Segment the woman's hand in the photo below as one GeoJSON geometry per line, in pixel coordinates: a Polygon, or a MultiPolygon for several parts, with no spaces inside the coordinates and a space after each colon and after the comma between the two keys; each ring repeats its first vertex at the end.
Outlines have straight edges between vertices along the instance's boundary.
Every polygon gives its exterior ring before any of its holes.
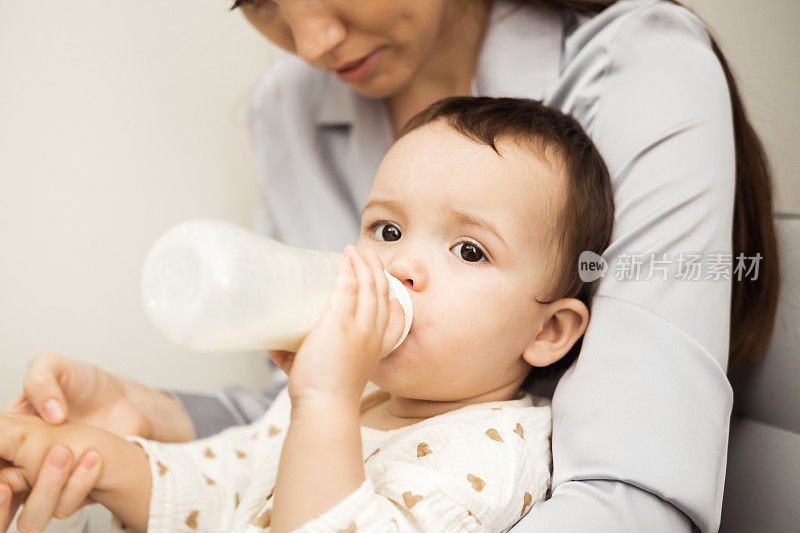
{"type": "Polygon", "coordinates": [[[147,387],[133,380],[120,378],[91,364],[50,353],[36,355],[30,362],[23,386],[23,393],[4,408],[3,413],[26,414],[36,414],[49,423],[56,424],[68,421],[97,426],[122,436],[136,436],[166,442],[178,442],[192,440],[194,436],[190,420],[179,404],[163,392],[147,387]]]}
{"type": "Polygon", "coordinates": [[[91,448],[102,430],[68,423],[53,427],[34,415],[0,415],[0,492],[10,504],[0,504],[0,531],[5,532],[20,505],[24,507],[17,521],[19,530],[38,532],[45,528],[51,517],[66,518],[84,505],[92,502],[87,498],[99,480],[102,469],[100,453],[91,448]],[[76,467],[73,448],[82,454],[76,467]]]}
{"type": "Polygon", "coordinates": [[[402,334],[404,325],[404,312],[398,300],[389,298],[389,285],[380,259],[374,251],[368,250],[362,255],[354,246],[348,245],[338,265],[337,284],[328,307],[294,356],[285,353],[278,364],[288,373],[288,391],[294,406],[305,401],[325,401],[342,399],[358,401],[367,382],[381,359],[388,355],[402,334]]]}
{"type": "MultiPolygon", "coordinates": [[[[95,426],[123,436],[136,436],[168,442],[188,441],[194,438],[191,423],[180,405],[167,395],[131,380],[119,378],[93,365],[54,354],[41,354],[32,359],[23,385],[24,393],[4,408],[4,413],[29,415],[36,414],[53,425],[69,421],[95,426]]],[[[86,452],[75,464],[71,455],[67,464],[47,460],[43,469],[34,480],[25,481],[20,469],[0,460],[0,501],[4,494],[14,494],[4,503],[0,502],[0,532],[4,532],[20,505],[25,503],[20,518],[30,531],[37,531],[45,526],[51,517],[66,518],[91,501],[87,496],[95,487],[102,468],[102,460],[98,454],[86,452]]],[[[61,445],[52,447],[49,454],[57,454],[61,445]]]]}
{"type": "Polygon", "coordinates": [[[289,374],[296,353],[282,350],[268,350],[269,357],[284,373],[289,374]]]}
{"type": "Polygon", "coordinates": [[[28,370],[23,383],[23,393],[3,409],[3,413],[36,414],[50,424],[58,424],[69,420],[97,426],[121,435],[149,436],[152,432],[149,422],[141,411],[130,399],[121,380],[93,365],[80,361],[69,359],[56,354],[48,353],[35,356],[29,363],[28,370]]]}
{"type": "MultiPolygon", "coordinates": [[[[13,511],[27,497],[17,528],[26,531],[41,531],[54,513],[61,516],[59,505],[78,508],[85,500],[85,488],[90,487],[89,496],[108,508],[127,524],[145,530],[151,486],[150,472],[147,456],[140,446],[106,430],[92,426],[74,423],[51,425],[36,416],[5,414],[0,416],[0,464],[3,482],[0,486],[0,495],[8,496],[7,485],[14,493],[13,511]],[[73,457],[82,457],[76,468],[73,457]],[[73,472],[67,482],[64,471],[73,472]],[[100,457],[106,458],[100,467],[100,457]]],[[[13,515],[9,512],[8,516],[0,516],[0,520],[8,522],[13,515]]]]}
{"type": "Polygon", "coordinates": [[[25,504],[18,519],[18,527],[21,523],[26,531],[43,531],[51,517],[60,518],[67,518],[84,506],[95,502],[88,496],[99,480],[102,468],[102,457],[94,450],[87,450],[74,465],[72,450],[63,444],[57,444],[49,449],[37,478],[37,482],[32,486],[24,474],[24,470],[0,458],[0,533],[6,531],[20,506],[25,504]]]}

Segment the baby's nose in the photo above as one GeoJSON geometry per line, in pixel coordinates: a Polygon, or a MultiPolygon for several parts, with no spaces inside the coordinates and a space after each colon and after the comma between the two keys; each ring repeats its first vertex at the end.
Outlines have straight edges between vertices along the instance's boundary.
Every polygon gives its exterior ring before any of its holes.
{"type": "Polygon", "coordinates": [[[392,261],[386,267],[387,272],[402,282],[409,291],[420,292],[424,290],[427,284],[428,277],[427,270],[421,262],[412,256],[406,255],[394,257],[392,261]]]}

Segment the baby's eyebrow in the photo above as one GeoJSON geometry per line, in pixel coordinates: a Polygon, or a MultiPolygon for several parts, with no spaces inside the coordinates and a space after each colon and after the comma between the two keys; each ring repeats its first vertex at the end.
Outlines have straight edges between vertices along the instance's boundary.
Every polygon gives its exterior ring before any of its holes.
{"type": "Polygon", "coordinates": [[[471,226],[480,228],[491,233],[508,249],[508,245],[494,225],[488,221],[479,217],[468,214],[460,211],[450,210],[451,214],[456,221],[463,225],[471,226]]]}
{"type": "Polygon", "coordinates": [[[403,214],[405,213],[403,207],[397,202],[393,200],[385,199],[373,199],[368,202],[361,213],[362,218],[364,213],[368,208],[378,206],[383,206],[403,214]]]}

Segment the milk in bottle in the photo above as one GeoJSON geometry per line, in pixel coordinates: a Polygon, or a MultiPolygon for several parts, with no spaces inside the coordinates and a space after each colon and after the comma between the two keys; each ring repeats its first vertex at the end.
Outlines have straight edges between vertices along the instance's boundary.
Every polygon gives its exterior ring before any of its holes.
{"type": "MultiPolygon", "coordinates": [[[[226,352],[276,349],[296,351],[324,311],[335,287],[337,262],[341,254],[295,248],[257,234],[229,222],[213,220],[197,220],[183,223],[169,230],[153,245],[144,262],[142,281],[143,302],[147,316],[170,340],[197,350],[226,352]]],[[[403,306],[405,322],[404,332],[396,347],[407,337],[413,315],[410,297],[400,281],[386,273],[390,286],[390,297],[398,299],[403,306]]]]}

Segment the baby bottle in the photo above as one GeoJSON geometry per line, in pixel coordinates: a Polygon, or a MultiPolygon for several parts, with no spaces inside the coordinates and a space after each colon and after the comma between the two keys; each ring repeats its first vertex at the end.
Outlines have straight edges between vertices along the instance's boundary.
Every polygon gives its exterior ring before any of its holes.
{"type": "MultiPolygon", "coordinates": [[[[145,312],[154,325],[172,341],[198,350],[223,352],[277,349],[296,351],[324,311],[335,287],[337,262],[341,254],[295,248],[257,234],[229,222],[213,220],[196,220],[179,224],[160,237],[149,252],[143,265],[142,292],[145,312]]],[[[404,310],[405,326],[401,338],[393,349],[400,345],[407,336],[412,320],[411,300],[403,283],[385,272],[389,282],[391,298],[398,298],[404,310]]]]}

